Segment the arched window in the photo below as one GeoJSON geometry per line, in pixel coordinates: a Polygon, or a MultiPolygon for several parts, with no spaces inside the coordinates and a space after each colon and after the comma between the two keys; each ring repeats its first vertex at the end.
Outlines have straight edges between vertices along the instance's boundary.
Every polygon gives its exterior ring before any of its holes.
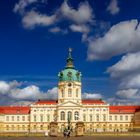
{"type": "Polygon", "coordinates": [[[112,129],[112,124],[110,124],[109,127],[109,129],[112,129]]]}
{"type": "Polygon", "coordinates": [[[40,125],[40,130],[43,130],[43,125],[40,125]]]}
{"type": "Polygon", "coordinates": [[[91,123],[93,119],[92,118],[92,114],[89,115],[90,121],[91,123]]]}
{"type": "Polygon", "coordinates": [[[71,97],[72,95],[72,89],[68,89],[68,97],[71,97]]]}
{"type": "Polygon", "coordinates": [[[75,120],[79,120],[79,112],[76,111],[74,115],[75,120]]]}
{"type": "Polygon", "coordinates": [[[78,97],[78,89],[76,89],[76,97],[78,97]]]}
{"type": "Polygon", "coordinates": [[[97,114],[96,117],[96,121],[99,121],[99,114],[97,114]]]}
{"type": "Polygon", "coordinates": [[[72,118],[72,112],[69,111],[67,115],[68,118],[66,118],[70,121],[72,118]]]}
{"type": "Polygon", "coordinates": [[[61,120],[65,120],[65,112],[63,110],[61,113],[61,120]]]}
{"type": "Polygon", "coordinates": [[[61,96],[64,97],[64,90],[62,88],[61,92],[61,96]]]}

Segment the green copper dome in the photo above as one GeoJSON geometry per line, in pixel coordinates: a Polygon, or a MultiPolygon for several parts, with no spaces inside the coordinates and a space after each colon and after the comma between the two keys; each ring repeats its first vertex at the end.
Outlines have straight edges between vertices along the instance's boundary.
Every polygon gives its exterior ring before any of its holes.
{"type": "Polygon", "coordinates": [[[78,71],[74,69],[73,60],[72,56],[71,55],[71,51],[73,50],[69,49],[69,55],[68,55],[66,68],[60,72],[59,71],[58,78],[59,76],[59,81],[74,81],[81,82],[81,73],[78,71]]]}

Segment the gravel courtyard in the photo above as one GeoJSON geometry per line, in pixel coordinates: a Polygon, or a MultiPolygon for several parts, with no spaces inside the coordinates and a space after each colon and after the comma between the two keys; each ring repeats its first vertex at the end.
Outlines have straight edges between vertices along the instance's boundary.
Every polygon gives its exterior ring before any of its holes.
{"type": "MultiPolygon", "coordinates": [[[[67,139],[71,140],[140,140],[140,136],[86,136],[82,137],[71,137],[67,139]]],[[[0,137],[0,140],[65,140],[68,138],[58,137],[0,137]]]]}

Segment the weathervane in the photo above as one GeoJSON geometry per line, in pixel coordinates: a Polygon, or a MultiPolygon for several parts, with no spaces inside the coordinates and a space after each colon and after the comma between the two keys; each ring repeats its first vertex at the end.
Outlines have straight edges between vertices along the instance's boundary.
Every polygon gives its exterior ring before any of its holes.
{"type": "Polygon", "coordinates": [[[69,48],[69,52],[71,53],[72,52],[72,48],[69,48]]]}

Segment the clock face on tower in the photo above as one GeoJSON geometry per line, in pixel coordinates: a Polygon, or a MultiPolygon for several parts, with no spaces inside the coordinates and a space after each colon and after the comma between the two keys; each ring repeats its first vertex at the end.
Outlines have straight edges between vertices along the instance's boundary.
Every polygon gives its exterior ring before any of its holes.
{"type": "Polygon", "coordinates": [[[72,84],[70,83],[68,83],[68,85],[70,88],[72,84]]]}

